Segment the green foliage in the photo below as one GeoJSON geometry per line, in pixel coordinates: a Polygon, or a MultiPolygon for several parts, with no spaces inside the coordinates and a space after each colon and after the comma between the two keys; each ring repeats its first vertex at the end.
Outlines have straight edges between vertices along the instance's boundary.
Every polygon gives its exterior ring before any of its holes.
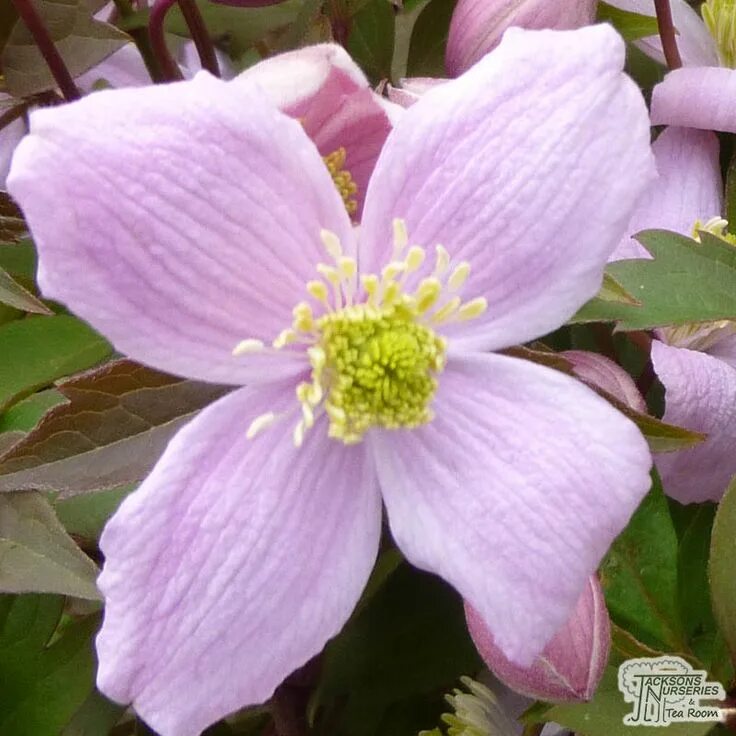
{"type": "Polygon", "coordinates": [[[69,494],[114,487],[142,480],[175,432],[201,408],[225,393],[224,387],[180,379],[149,369],[126,359],[111,363],[60,384],[58,389],[68,401],[53,408],[35,429],[0,457],[0,490],[56,490],[69,494]]]}
{"type": "Polygon", "coordinates": [[[652,489],[635,513],[626,529],[615,542],[603,563],[600,572],[609,611],[613,621],[645,644],[661,651],[682,652],[687,650],[678,599],[678,541],[668,506],[656,475],[652,489]]]}
{"type": "Polygon", "coordinates": [[[63,606],[63,598],[53,596],[28,595],[24,596],[0,596],[0,733],[9,736],[57,736],[88,697],[93,689],[94,662],[91,640],[98,626],[97,617],[90,617],[77,621],[65,620],[59,627],[63,606]]]}
{"type": "Polygon", "coordinates": [[[702,244],[684,236],[665,231],[651,230],[637,235],[640,241],[653,256],[653,260],[640,259],[615,262],[608,267],[608,273],[630,294],[640,302],[640,306],[618,301],[607,301],[597,298],[585,305],[574,318],[574,322],[616,321],[619,330],[641,330],[660,326],[729,319],[736,315],[736,247],[707,233],[702,233],[702,244]]]}
{"type": "Polygon", "coordinates": [[[719,506],[713,526],[708,573],[714,613],[731,654],[732,660],[736,665],[736,494],[736,480],[730,486],[719,506]]]}
{"type": "Polygon", "coordinates": [[[634,41],[646,37],[658,35],[658,26],[656,17],[623,10],[605,2],[598,2],[598,22],[607,22],[614,26],[624,39],[628,41],[634,41]]]}
{"type": "Polygon", "coordinates": [[[394,12],[387,0],[370,0],[363,4],[357,14],[352,18],[347,48],[350,54],[374,83],[391,77],[391,72],[394,49],[394,12]]]}
{"type": "MultiPolygon", "coordinates": [[[[127,35],[111,25],[94,19],[85,0],[34,0],[34,5],[72,76],[78,76],[100,63],[130,40],[127,35]]],[[[27,97],[33,94],[55,88],[56,84],[43,56],[36,46],[33,37],[23,22],[18,21],[9,36],[2,55],[2,65],[8,91],[16,97],[27,97]]]]}
{"type": "Polygon", "coordinates": [[[97,568],[68,535],[49,504],[43,497],[35,493],[2,493],[0,497],[0,591],[12,593],[32,592],[56,593],[90,599],[100,599],[95,583],[97,568]]]}
{"type": "Polygon", "coordinates": [[[379,733],[383,736],[404,736],[435,724],[444,707],[443,693],[451,690],[459,676],[475,672],[481,664],[467,633],[462,604],[457,594],[436,578],[402,564],[346,626],[341,635],[327,646],[322,663],[322,675],[311,705],[319,736],[371,736],[379,733]]]}
{"type": "Polygon", "coordinates": [[[60,315],[51,317],[35,316],[0,326],[0,353],[3,357],[0,367],[0,411],[29,393],[71,373],[89,368],[111,355],[111,347],[108,342],[81,321],[71,316],[60,315]]]}
{"type": "Polygon", "coordinates": [[[409,49],[407,68],[407,77],[446,77],[444,60],[450,21],[456,2],[455,0],[431,0],[420,13],[414,26],[409,49]]]}

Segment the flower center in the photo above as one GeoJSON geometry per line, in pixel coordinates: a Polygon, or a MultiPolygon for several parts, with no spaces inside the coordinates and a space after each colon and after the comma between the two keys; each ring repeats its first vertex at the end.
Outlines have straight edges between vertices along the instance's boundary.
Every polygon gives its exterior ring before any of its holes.
{"type": "Polygon", "coordinates": [[[348,214],[352,217],[357,211],[358,207],[358,203],[355,197],[358,191],[357,185],[353,179],[351,173],[345,168],[346,154],[346,150],[343,146],[335,151],[324,157],[323,160],[343,201],[348,214]]]}
{"type": "Polygon", "coordinates": [[[706,0],[701,7],[701,12],[704,22],[716,44],[721,64],[731,68],[736,68],[736,0],[706,0]]]}
{"type": "MultiPolygon", "coordinates": [[[[299,446],[318,415],[325,412],[329,420],[328,436],[347,444],[358,443],[369,428],[395,429],[416,427],[433,420],[431,405],[446,358],[446,341],[434,329],[449,322],[472,320],[486,310],[486,299],[478,298],[464,302],[458,294],[470,273],[470,265],[464,261],[451,268],[449,253],[441,246],[437,246],[435,267],[431,276],[419,279],[414,275],[426,259],[425,250],[417,245],[409,247],[405,224],[397,219],[394,223],[394,251],[392,259],[379,275],[366,273],[358,281],[356,260],[343,255],[339,238],[329,231],[322,231],[322,240],[334,265],[318,264],[317,271],[322,279],[308,282],[305,289],[319,306],[317,315],[311,303],[304,301],[295,305],[293,323],[274,340],[270,349],[257,340],[245,340],[235,348],[234,355],[304,346],[311,368],[310,380],[299,384],[296,393],[302,416],[294,430],[294,443],[299,446]],[[408,281],[418,282],[412,289],[408,281]]],[[[254,420],[249,427],[248,436],[253,436],[280,417],[268,412],[254,420]]]]}

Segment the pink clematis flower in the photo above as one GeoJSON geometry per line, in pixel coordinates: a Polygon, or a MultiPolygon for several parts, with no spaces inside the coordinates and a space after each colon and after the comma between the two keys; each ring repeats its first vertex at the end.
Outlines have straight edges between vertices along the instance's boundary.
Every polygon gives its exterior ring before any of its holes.
{"type": "MultiPolygon", "coordinates": [[[[727,322],[661,329],[652,346],[653,367],[665,388],[665,421],[707,434],[708,438],[694,448],[657,455],[656,462],[666,492],[680,502],[687,503],[720,499],[736,469],[733,448],[736,442],[736,325],[727,322]]],[[[659,177],[641,200],[630,225],[629,232],[615,252],[615,258],[650,257],[647,251],[629,236],[646,229],[668,229],[691,237],[697,228],[710,230],[721,236],[726,222],[720,219],[723,187],[719,162],[717,139],[713,133],[699,130],[672,127],[665,130],[653,145],[659,177]]]]}
{"type": "Polygon", "coordinates": [[[497,46],[506,30],[513,26],[531,29],[553,29],[566,30],[578,28],[594,23],[597,0],[499,0],[458,0],[452,15],[447,45],[445,64],[449,76],[458,76],[480,60],[483,56],[497,46]]]}
{"type": "MultiPolygon", "coordinates": [[[[653,125],[671,125],[736,133],[736,16],[736,7],[731,0],[706,0],[701,7],[702,18],[685,0],[670,0],[683,67],[669,73],[663,82],[655,87],[652,97],[651,114],[653,125]]],[[[622,9],[655,17],[654,0],[610,0],[610,4],[622,9]]],[[[664,61],[661,44],[656,36],[638,42],[642,50],[660,62],[664,61]]]]}
{"type": "MultiPolygon", "coordinates": [[[[121,88],[151,85],[151,79],[139,52],[134,44],[129,43],[119,49],[101,63],[78,77],[75,81],[78,88],[84,94],[88,94],[102,86],[106,87],[121,88]]],[[[26,120],[20,117],[0,130],[0,189],[4,189],[13,154],[16,147],[27,132],[26,120]]],[[[201,64],[193,43],[187,41],[180,44],[176,56],[184,77],[190,78],[201,69],[201,64]]],[[[224,79],[232,76],[232,67],[228,59],[218,52],[218,59],[224,79]]],[[[19,102],[10,96],[0,93],[0,105],[10,106],[19,102]]]]}
{"type": "Polygon", "coordinates": [[[107,602],[98,642],[100,688],[118,702],[129,702],[162,736],[191,736],[238,707],[266,700],[283,678],[313,656],[340,630],[359,598],[377,555],[383,499],[394,539],[411,563],[444,577],[484,617],[504,655],[521,664],[530,663],[569,615],[590,575],[649,487],[650,451],[636,427],[588,388],[556,371],[493,352],[547,333],[561,324],[599,290],[605,265],[652,170],[647,113],[638,88],[622,73],[625,46],[609,26],[571,33],[512,31],[498,48],[461,78],[432,90],[403,115],[386,140],[367,189],[361,227],[355,230],[323,159],[300,123],[278,111],[258,83],[222,82],[202,73],[191,82],[101,93],[32,116],[31,131],[16,153],[8,184],[29,220],[40,253],[39,280],[45,295],[65,302],[133,358],[173,373],[242,386],[202,412],[174,438],[151,474],[110,520],[100,541],[106,560],[99,584],[107,602]]]}
{"type": "Polygon", "coordinates": [[[342,47],[336,44],[322,44],[278,55],[263,61],[241,74],[237,79],[238,83],[259,83],[271,102],[282,111],[299,120],[327,163],[355,220],[360,218],[369,180],[379,154],[389,132],[402,113],[402,108],[373,92],[366,77],[342,47]]]}

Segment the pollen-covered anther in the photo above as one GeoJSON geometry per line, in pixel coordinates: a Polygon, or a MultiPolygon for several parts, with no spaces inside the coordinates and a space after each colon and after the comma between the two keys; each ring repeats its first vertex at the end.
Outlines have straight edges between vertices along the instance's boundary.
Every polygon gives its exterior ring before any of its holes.
{"type": "Polygon", "coordinates": [[[701,233],[705,232],[718,238],[732,245],[736,245],[736,237],[733,233],[729,232],[729,221],[719,216],[715,216],[704,223],[699,220],[696,221],[693,227],[692,236],[697,242],[701,242],[701,233]]]}
{"type": "Polygon", "coordinates": [[[358,187],[351,174],[345,167],[347,155],[345,147],[341,147],[322,158],[342,199],[348,214],[352,216],[357,212],[358,204],[356,197],[358,191],[358,187]]]}
{"type": "MultiPolygon", "coordinates": [[[[429,422],[435,417],[431,406],[446,359],[446,340],[435,332],[435,326],[474,319],[486,310],[485,298],[463,301],[460,293],[471,273],[470,265],[463,261],[453,267],[447,250],[438,245],[434,270],[423,278],[417,273],[426,260],[426,251],[418,245],[409,246],[406,224],[397,219],[393,226],[394,240],[392,258],[379,274],[360,274],[360,293],[357,284],[357,261],[345,255],[338,236],[324,229],[319,236],[332,263],[318,263],[316,269],[321,279],[307,282],[306,291],[319,305],[316,309],[306,300],[293,307],[293,323],[274,340],[273,346],[280,349],[297,343],[305,347],[311,370],[310,380],[301,382],[295,390],[301,416],[292,433],[295,444],[300,445],[323,412],[329,422],[328,435],[347,444],[358,443],[372,426],[387,429],[412,428],[429,422]]],[[[250,437],[272,423],[276,418],[266,414],[256,419],[249,430],[250,437]]],[[[236,350],[257,350],[257,341],[245,341],[236,350]]]]}
{"type": "Polygon", "coordinates": [[[721,64],[731,68],[736,68],[736,0],[707,0],[701,6],[701,14],[704,22],[715,42],[721,64]]]}

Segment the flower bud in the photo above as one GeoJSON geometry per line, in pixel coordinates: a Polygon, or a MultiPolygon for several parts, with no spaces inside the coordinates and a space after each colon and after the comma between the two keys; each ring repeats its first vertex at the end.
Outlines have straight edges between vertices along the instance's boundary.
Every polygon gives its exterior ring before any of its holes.
{"type": "Polygon", "coordinates": [[[552,29],[565,30],[578,28],[594,22],[597,0],[459,0],[452,16],[446,54],[446,68],[450,76],[458,76],[472,66],[497,45],[506,29],[513,26],[531,29],[552,29]]]}
{"type": "Polygon", "coordinates": [[[571,702],[588,700],[593,696],[602,676],[607,663],[610,645],[610,623],[601,588],[596,576],[591,576],[569,620],[557,633],[530,667],[522,667],[510,662],[495,644],[491,632],[479,615],[469,604],[465,604],[466,618],[471,636],[478,650],[489,669],[507,686],[521,694],[537,699],[552,702],[571,702]]]}
{"type": "Polygon", "coordinates": [[[571,365],[576,376],[589,384],[606,392],[634,410],[641,413],[647,413],[646,404],[639,390],[629,374],[622,368],[611,360],[596,353],[572,350],[560,353],[571,365]]]}

